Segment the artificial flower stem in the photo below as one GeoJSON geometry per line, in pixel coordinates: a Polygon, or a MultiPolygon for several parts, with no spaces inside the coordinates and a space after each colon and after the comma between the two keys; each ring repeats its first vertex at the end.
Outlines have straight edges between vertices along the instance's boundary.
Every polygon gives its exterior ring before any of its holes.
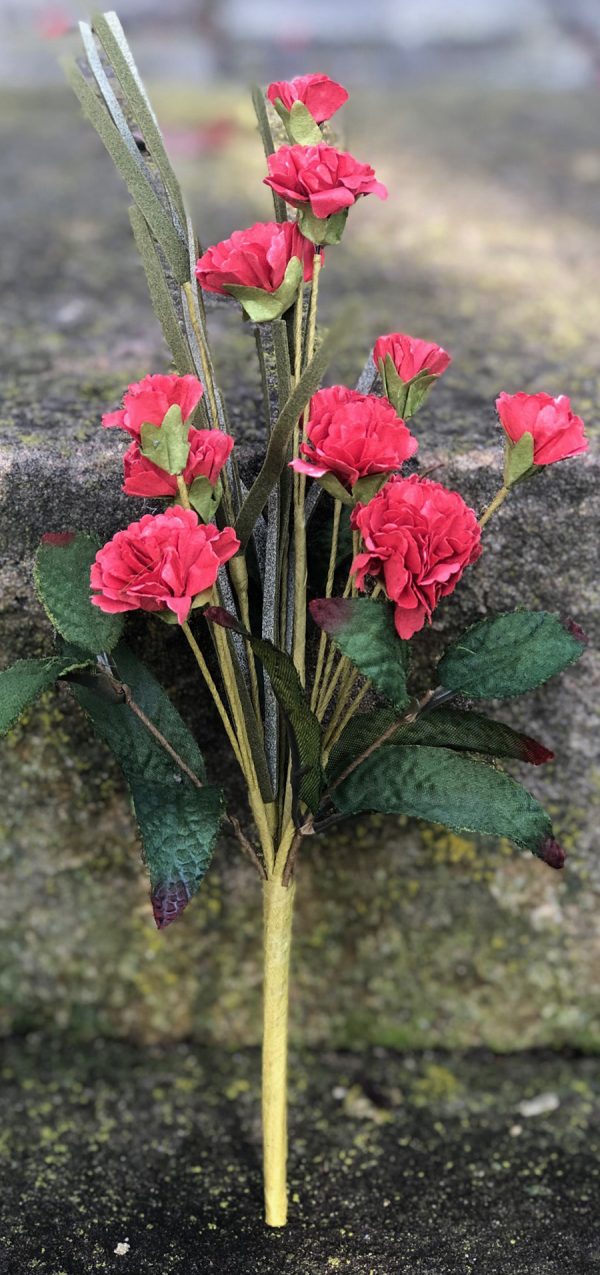
{"type": "MultiPolygon", "coordinates": [[[[238,601],[242,622],[246,629],[250,631],[249,590],[248,574],[245,557],[239,553],[230,561],[229,568],[231,579],[233,583],[238,601]]],[[[247,641],[246,646],[250,679],[250,691],[259,729],[264,738],[264,731],[261,710],[255,659],[252,648],[247,641]]]]}
{"type": "MultiPolygon", "coordinates": [[[[332,593],[337,557],[341,511],[342,505],[341,501],[336,499],[334,503],[332,534],[328,572],[326,583],[325,596],[329,598],[332,593]]],[[[316,668],[311,700],[311,708],[314,712],[318,700],[319,692],[327,639],[327,633],[322,629],[319,644],[316,668]]]]}
{"type": "MultiPolygon", "coordinates": [[[[306,587],[307,575],[306,552],[306,528],[304,511],[306,482],[304,474],[300,474],[294,489],[295,500],[294,519],[295,572],[294,617],[293,659],[303,685],[305,681],[306,639],[306,587]]],[[[306,345],[306,363],[310,362],[314,352],[320,271],[322,260],[318,251],[313,258],[312,283],[306,345]]],[[[309,407],[303,416],[306,422],[309,407]]]]}
{"type": "MultiPolygon", "coordinates": [[[[333,746],[340,737],[348,723],[360,705],[371,686],[370,680],[360,690],[350,705],[345,714],[338,718],[337,722],[333,718],[324,742],[324,761],[326,761],[333,746]]],[[[346,696],[344,696],[343,702],[345,702],[346,696]]]]}
{"type": "MultiPolygon", "coordinates": [[[[276,876],[263,883],[263,955],[264,963],[263,1004],[262,1093],[263,1161],[265,1221],[269,1227],[284,1227],[287,1221],[287,1077],[289,976],[295,884],[284,886],[276,876]]],[[[285,848],[281,845],[278,857],[285,848]]]]}
{"type": "Polygon", "coordinates": [[[238,764],[244,773],[244,768],[237,740],[225,706],[198,644],[195,639],[188,623],[184,622],[181,626],[199,667],[206,684],[215,704],[238,764]]]}
{"type": "Polygon", "coordinates": [[[178,492],[182,507],[188,510],[192,508],[189,498],[187,485],[182,475],[180,473],[176,476],[178,492]]]}
{"type": "Polygon", "coordinates": [[[498,510],[508,495],[510,490],[506,485],[503,485],[496,494],[479,519],[479,525],[482,529],[495,512],[498,510]]]}

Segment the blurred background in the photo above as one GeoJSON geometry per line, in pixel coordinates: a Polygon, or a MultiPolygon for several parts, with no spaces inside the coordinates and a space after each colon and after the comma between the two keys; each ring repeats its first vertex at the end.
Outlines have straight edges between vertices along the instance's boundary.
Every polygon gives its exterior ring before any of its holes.
{"type": "MultiPolygon", "coordinates": [[[[590,1179],[597,1175],[600,926],[598,665],[591,654],[559,681],[497,713],[556,749],[556,764],[520,777],[547,804],[569,854],[569,871],[558,874],[507,846],[388,820],[308,848],[299,888],[292,1046],[316,1053],[293,1061],[292,1174],[301,1219],[317,1199],[326,1246],[302,1249],[301,1275],[322,1275],[330,1258],[354,1271],[390,1275],[400,1235],[411,1274],[504,1269],[548,1275],[592,1269],[600,1239],[586,1212],[590,1179]],[[556,1238],[552,1214],[559,1193],[572,1230],[556,1238]],[[526,1256],[534,1227],[537,1261],[526,1256]]],[[[341,248],[328,250],[320,297],[326,321],[347,293],[360,298],[360,315],[335,379],[355,379],[377,334],[398,329],[444,344],[455,360],[415,423],[422,465],[444,464],[443,480],[480,506],[497,488],[502,454],[492,405],[500,389],[566,393],[597,439],[600,375],[600,5],[596,0],[209,0],[121,0],[117,10],[151,96],[204,246],[273,213],[247,85],[323,70],[350,89],[350,101],[334,122],[349,150],[372,165],[391,192],[387,203],[365,199],[353,212],[341,248]]],[[[194,1260],[218,1253],[222,1272],[250,1271],[246,1213],[257,1205],[257,1057],[260,1017],[260,914],[254,880],[230,846],[221,847],[202,891],[178,924],[159,936],[153,928],[135,832],[119,776],[65,695],[45,698],[4,749],[0,855],[0,1035],[5,1036],[0,1161],[8,1169],[3,1205],[28,1222],[0,1233],[0,1271],[111,1271],[115,1243],[131,1238],[136,1271],[195,1271],[194,1260]],[[199,1251],[197,1213],[210,1234],[199,1251]],[[211,1178],[215,1158],[232,1176],[211,1178]]],[[[90,15],[84,4],[0,0],[0,478],[0,641],[3,663],[48,649],[48,627],[30,593],[31,556],[42,532],[84,525],[106,538],[132,514],[119,489],[120,441],[97,428],[128,382],[169,365],[130,232],[127,192],[64,80],[59,59],[79,52],[77,21],[90,15]]],[[[558,606],[598,636],[597,461],[593,450],[515,498],[497,519],[482,568],[467,578],[455,613],[441,609],[439,629],[455,630],[492,607],[558,606]]],[[[218,369],[236,424],[253,450],[260,400],[251,335],[221,310],[213,314],[218,369]]],[[[181,663],[157,650],[156,667],[183,709],[193,714],[208,757],[219,757],[181,663]]],[[[281,1254],[257,1240],[261,1271],[281,1271],[281,1254]]],[[[425,636],[429,656],[439,651],[440,632],[425,636]]]]}

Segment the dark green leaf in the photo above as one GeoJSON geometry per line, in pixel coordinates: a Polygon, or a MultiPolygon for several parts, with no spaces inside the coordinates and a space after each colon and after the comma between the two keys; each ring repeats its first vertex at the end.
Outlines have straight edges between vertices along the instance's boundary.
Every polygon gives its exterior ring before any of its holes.
{"type": "Polygon", "coordinates": [[[358,479],[352,489],[352,503],[359,502],[363,504],[369,503],[385,484],[389,477],[389,473],[376,473],[358,479]]]}
{"type": "Polygon", "coordinates": [[[82,658],[74,660],[65,656],[22,660],[0,673],[0,735],[4,735],[18,720],[29,705],[43,692],[53,686],[57,679],[74,669],[86,667],[91,658],[84,653],[82,658]]]}
{"type": "Polygon", "coordinates": [[[337,808],[346,815],[366,811],[401,814],[439,824],[459,832],[467,831],[505,837],[548,861],[553,842],[551,820],[541,805],[519,784],[502,771],[449,750],[429,747],[385,746],[375,752],[332,793],[337,808]]]}
{"type": "Polygon", "coordinates": [[[409,702],[406,681],[408,666],[408,644],[397,636],[394,624],[393,608],[389,603],[368,598],[324,598],[314,600],[309,604],[313,620],[329,635],[341,652],[351,660],[365,677],[371,680],[375,689],[401,712],[409,702]]]}
{"type": "Polygon", "coordinates": [[[96,731],[106,742],[122,768],[130,788],[150,877],[153,908],[158,927],[163,928],[178,917],[198,888],[209,865],[222,817],[222,794],[218,788],[206,784],[204,762],[196,742],[168,697],[149,670],[121,643],[112,657],[118,679],[128,687],[134,704],[197,779],[195,783],[127,701],[111,703],[98,687],[73,684],[71,688],[76,699],[89,716],[96,731]]]}
{"type": "Polygon", "coordinates": [[[278,481],[288,459],[289,446],[295,426],[308,402],[319,387],[322,378],[334,354],[348,337],[354,322],[355,310],[352,308],[343,313],[325,338],[301,376],[299,381],[283,408],[273,429],[263,464],[245,500],[237,520],[235,529],[243,548],[247,544],[255,525],[267,502],[270,492],[278,481]]]}
{"type": "Polygon", "coordinates": [[[569,622],[563,624],[557,615],[541,611],[515,611],[484,620],[466,631],[447,651],[438,665],[438,676],[442,687],[464,693],[474,698],[510,698],[532,690],[579,658],[585,649],[586,639],[577,626],[569,622]]]}
{"type": "MultiPolygon", "coordinates": [[[[432,746],[483,754],[498,758],[513,758],[536,766],[553,759],[554,754],[533,738],[514,730],[506,724],[486,717],[482,714],[444,707],[422,713],[414,722],[402,722],[387,740],[387,744],[432,746]]],[[[331,753],[327,773],[328,780],[332,781],[373,744],[392,726],[396,715],[391,709],[381,708],[353,715],[331,753]]]]}
{"type": "Polygon", "coordinates": [[[181,474],[187,462],[190,449],[188,439],[189,427],[182,419],[181,407],[174,403],[168,410],[160,426],[148,422],[142,424],[140,449],[143,456],[171,475],[181,474]]]}
{"type": "Polygon", "coordinates": [[[90,569],[101,543],[97,538],[83,533],[64,533],[44,539],[37,552],[34,569],[34,579],[37,592],[53,625],[66,641],[92,652],[110,651],[117,643],[122,632],[124,622],[122,614],[108,615],[92,604],[90,588],[90,569]]]}
{"type": "Polygon", "coordinates": [[[246,638],[268,674],[273,691],[281,707],[288,729],[293,771],[292,778],[298,798],[313,812],[317,810],[323,783],[323,775],[321,763],[322,741],[321,727],[316,717],[311,711],[307,697],[291,657],[272,643],[249,633],[239,625],[235,617],[221,607],[208,607],[203,614],[208,620],[240,633],[246,638]]]}

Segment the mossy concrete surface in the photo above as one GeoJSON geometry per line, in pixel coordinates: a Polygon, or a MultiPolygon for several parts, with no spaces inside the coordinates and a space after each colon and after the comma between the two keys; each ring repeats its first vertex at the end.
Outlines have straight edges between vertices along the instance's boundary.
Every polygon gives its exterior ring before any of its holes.
{"type": "MultiPolygon", "coordinates": [[[[501,444],[492,404],[500,389],[567,392],[597,439],[600,297],[591,283],[599,252],[600,178],[595,96],[465,93],[438,85],[433,98],[414,90],[354,97],[349,107],[347,143],[390,185],[390,201],[364,200],[352,213],[342,248],[328,250],[322,281],[323,314],[330,319],[341,296],[361,297],[361,316],[332,376],[354,380],[377,334],[398,328],[439,341],[453,352],[454,363],[414,423],[422,464],[480,508],[500,482],[501,444]]],[[[570,858],[562,875],[511,848],[381,819],[307,846],[300,866],[292,1031],[311,1044],[517,1048],[600,1044],[600,1018],[594,984],[600,952],[597,810],[599,787],[598,662],[591,650],[567,674],[519,703],[498,706],[498,715],[542,739],[558,755],[550,768],[519,774],[546,803],[570,858]]],[[[3,754],[0,1029],[117,1036],[149,1042],[189,1038],[240,1046],[258,1041],[260,981],[259,886],[235,847],[224,841],[203,889],[180,923],[159,936],[153,928],[134,830],[122,783],[63,691],[46,699],[13,734],[3,754]]],[[[31,592],[31,555],[44,530],[91,529],[105,537],[152,506],[122,496],[119,471],[123,440],[98,428],[101,412],[116,406],[128,380],[168,366],[129,230],[126,193],[72,97],[59,93],[4,96],[1,128],[10,135],[4,162],[0,437],[3,662],[48,649],[50,630],[31,592]]],[[[556,468],[513,496],[486,531],[486,552],[420,642],[414,686],[424,690],[446,636],[489,610],[525,605],[570,613],[593,637],[598,634],[597,534],[599,461],[593,452],[556,468]]],[[[153,94],[205,244],[271,213],[261,153],[247,105],[236,89],[214,96],[164,87],[153,94]],[[208,146],[211,120],[229,121],[221,150],[208,146]]],[[[257,465],[261,437],[252,335],[227,309],[213,312],[217,360],[248,465],[257,465]]],[[[213,718],[206,713],[177,633],[160,640],[152,633],[153,663],[198,731],[214,775],[222,774],[241,800],[213,718]]],[[[134,619],[130,637],[142,644],[144,626],[134,619]]]]}
{"type": "Polygon", "coordinates": [[[327,1051],[292,1056],[290,1080],[290,1219],[286,1230],[267,1230],[262,1221],[259,1108],[259,1060],[257,1051],[196,1051],[186,1046],[143,1050],[105,1041],[85,1050],[48,1046],[32,1039],[26,1049],[7,1044],[0,1058],[0,1160],[3,1185],[0,1202],[0,1267],[4,1275],[206,1275],[330,1275],[480,1275],[591,1275],[600,1262],[600,1226],[598,1220],[600,1088],[596,1061],[541,1053],[498,1058],[479,1052],[464,1055],[395,1053],[381,1048],[352,1055],[327,1051]]]}

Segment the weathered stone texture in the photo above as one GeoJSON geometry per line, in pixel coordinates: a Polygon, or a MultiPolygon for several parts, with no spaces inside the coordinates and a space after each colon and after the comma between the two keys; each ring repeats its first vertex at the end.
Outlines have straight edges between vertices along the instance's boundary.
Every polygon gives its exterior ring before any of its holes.
{"type": "MultiPolygon", "coordinates": [[[[445,94],[440,88],[434,104],[410,92],[352,103],[349,130],[353,151],[370,159],[393,193],[388,205],[366,200],[354,213],[342,249],[328,251],[323,281],[323,312],[330,317],[339,291],[363,298],[362,320],[335,372],[338,379],[354,377],[377,334],[399,328],[440,341],[454,353],[454,364],[415,423],[424,467],[441,463],[437,476],[482,506],[498,484],[501,453],[492,402],[500,388],[567,392],[597,438],[600,301],[591,281],[599,249],[600,171],[593,113],[584,95],[558,98],[445,94]]],[[[467,1046],[482,1042],[501,1049],[560,1043],[599,1047],[600,1022],[593,984],[600,951],[596,836],[598,795],[598,662],[592,650],[560,680],[498,712],[556,749],[555,764],[522,777],[549,806],[571,858],[562,875],[513,850],[390,821],[371,822],[306,848],[298,892],[294,1019],[310,1043],[467,1046]]],[[[259,992],[259,886],[233,846],[224,845],[203,890],[181,923],[160,936],[153,930],[131,817],[111,762],[62,693],[31,713],[3,750],[1,1030],[37,1027],[154,1040],[195,1034],[208,1041],[256,1042],[259,992]]],[[[45,101],[26,95],[3,102],[4,127],[19,123],[22,141],[8,150],[1,273],[5,308],[0,330],[2,389],[1,633],[4,661],[43,650],[50,631],[30,592],[30,557],[43,530],[81,527],[108,536],[145,507],[119,493],[120,439],[98,431],[100,413],[115,405],[127,380],[167,366],[128,229],[125,193],[73,100],[59,93],[45,101]]],[[[591,455],[562,465],[515,495],[486,532],[486,553],[422,643],[422,678],[443,638],[488,610],[524,605],[562,610],[598,637],[597,535],[598,460],[591,455]]],[[[270,213],[259,145],[253,146],[251,119],[237,103],[157,94],[157,106],[167,125],[206,119],[212,110],[237,112],[225,155],[174,156],[200,215],[204,243],[270,213]]],[[[216,334],[219,366],[250,461],[258,435],[251,335],[219,310],[216,334]]],[[[184,712],[191,709],[212,762],[217,727],[200,721],[191,668],[172,686],[175,634],[155,657],[184,712]]]]}

